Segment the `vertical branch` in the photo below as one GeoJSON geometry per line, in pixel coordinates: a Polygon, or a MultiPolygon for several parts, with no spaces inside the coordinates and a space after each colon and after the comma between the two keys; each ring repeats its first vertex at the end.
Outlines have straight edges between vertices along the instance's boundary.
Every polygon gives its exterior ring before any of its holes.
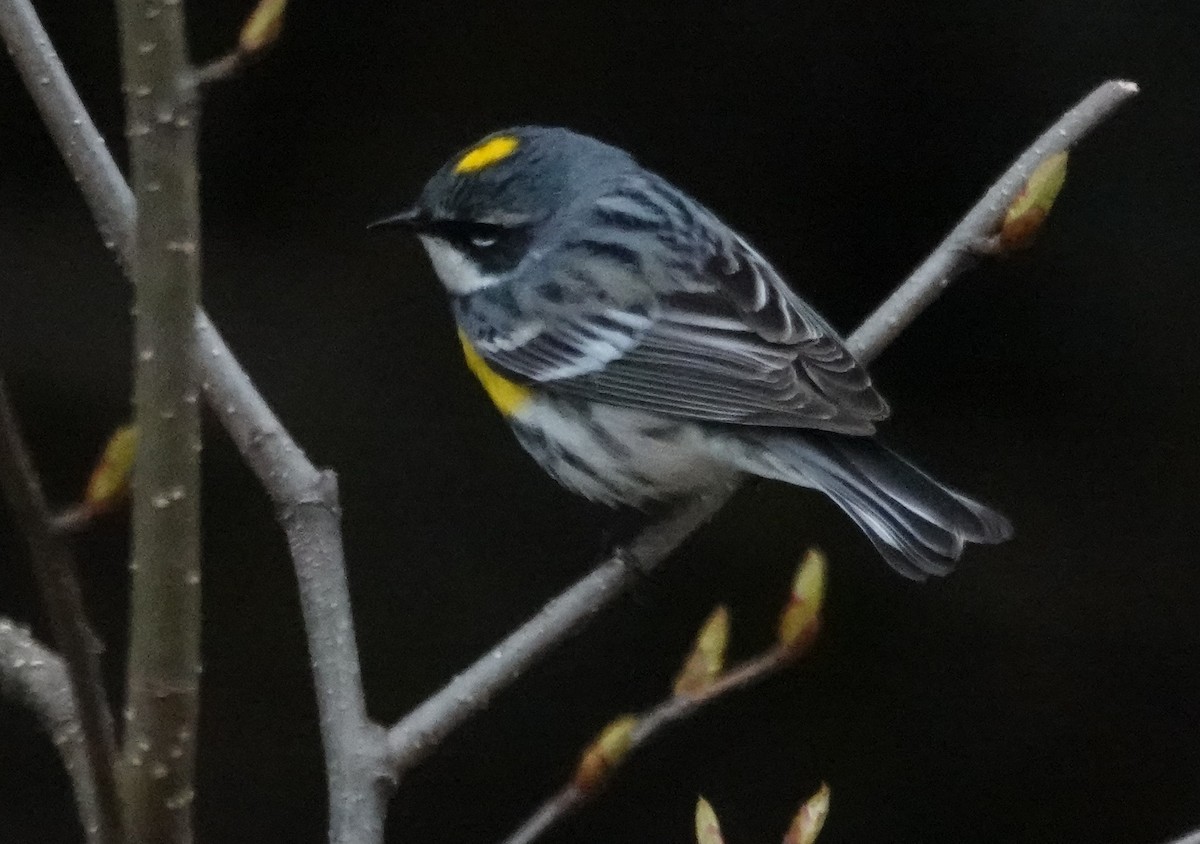
{"type": "Polygon", "coordinates": [[[194,314],[199,300],[199,228],[195,86],[188,59],[182,3],[178,0],[118,0],[118,12],[133,190],[137,207],[130,271],[135,290],[134,406],[139,445],[134,477],[131,625],[126,705],[127,728],[122,755],[126,837],[128,842],[190,842],[200,659],[199,421],[196,367],[192,343],[194,314]]]}
{"type": "Polygon", "coordinates": [[[78,719],[83,745],[82,759],[75,759],[74,778],[86,775],[91,784],[94,831],[98,841],[116,842],[120,826],[114,767],[116,751],[113,725],[100,670],[98,641],[89,626],[71,549],[53,527],[53,516],[46,500],[3,380],[0,376],[0,486],[28,543],[41,601],[48,615],[56,646],[65,654],[65,671],[61,663],[57,667],[69,683],[69,691],[78,702],[78,719]]]}

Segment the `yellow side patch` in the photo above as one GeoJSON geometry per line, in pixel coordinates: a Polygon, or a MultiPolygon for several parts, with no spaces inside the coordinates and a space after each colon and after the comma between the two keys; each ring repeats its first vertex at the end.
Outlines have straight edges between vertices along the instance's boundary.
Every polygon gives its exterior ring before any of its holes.
{"type": "Polygon", "coordinates": [[[503,135],[486,140],[469,151],[459,160],[454,169],[455,174],[473,173],[484,169],[498,162],[511,155],[519,147],[519,141],[515,136],[503,135]]]}
{"type": "Polygon", "coordinates": [[[476,351],[463,331],[459,330],[459,336],[468,368],[477,378],[493,403],[503,415],[509,416],[517,412],[531,397],[531,390],[502,376],[490,367],[476,351]]]}

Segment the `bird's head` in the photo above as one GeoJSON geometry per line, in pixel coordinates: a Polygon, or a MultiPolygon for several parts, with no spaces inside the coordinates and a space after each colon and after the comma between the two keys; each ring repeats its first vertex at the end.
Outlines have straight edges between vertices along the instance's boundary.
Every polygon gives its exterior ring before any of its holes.
{"type": "Polygon", "coordinates": [[[556,231],[574,208],[586,203],[616,177],[637,166],[626,152],[561,127],[515,127],[492,133],[454,155],[429,179],[413,207],[373,223],[372,227],[400,227],[418,234],[443,284],[451,294],[461,295],[497,282],[556,231]]]}

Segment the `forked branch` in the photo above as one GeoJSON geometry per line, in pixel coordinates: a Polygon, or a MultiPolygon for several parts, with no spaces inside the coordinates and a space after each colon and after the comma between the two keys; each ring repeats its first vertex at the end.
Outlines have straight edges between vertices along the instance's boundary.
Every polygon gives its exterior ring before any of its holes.
{"type": "MultiPolygon", "coordinates": [[[[111,713],[105,692],[99,658],[101,647],[89,624],[72,551],[66,538],[58,532],[2,376],[0,376],[0,487],[28,546],[40,597],[49,619],[54,641],[64,657],[40,677],[51,685],[61,676],[68,685],[66,697],[55,691],[26,700],[53,702],[56,706],[53,720],[58,721],[69,705],[76,705],[78,732],[75,741],[82,752],[73,754],[72,776],[89,778],[88,802],[90,818],[81,818],[97,842],[116,842],[121,828],[115,776],[116,743],[111,713]]],[[[0,654],[0,661],[11,668],[22,662],[28,667],[29,659],[16,653],[0,654]]],[[[10,626],[6,631],[10,644],[28,645],[10,626]]],[[[83,808],[83,796],[77,795],[83,808]]]]}
{"type": "MultiPolygon", "coordinates": [[[[629,545],[615,550],[602,564],[386,733],[366,717],[350,608],[333,476],[314,467],[286,432],[201,310],[194,315],[198,356],[207,398],[275,502],[296,566],[314,670],[330,784],[331,840],[348,844],[381,841],[389,782],[428,755],[448,733],[489,702],[543,655],[577,631],[635,581],[634,567],[648,571],[663,561],[730,498],[731,488],[690,503],[648,528],[629,545]]],[[[969,264],[973,246],[992,236],[1009,203],[1036,165],[1055,151],[1072,145],[1138,90],[1130,83],[1109,81],[1065,115],[1011,167],[907,282],[849,338],[849,345],[864,362],[873,358],[969,264]]],[[[34,97],[107,238],[114,243],[128,265],[135,217],[132,196],[61,67],[27,0],[0,0],[0,27],[34,97]]]]}

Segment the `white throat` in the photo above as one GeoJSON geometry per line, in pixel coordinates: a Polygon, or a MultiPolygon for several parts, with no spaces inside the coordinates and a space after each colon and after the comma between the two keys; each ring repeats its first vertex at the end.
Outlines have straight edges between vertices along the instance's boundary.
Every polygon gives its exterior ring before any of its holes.
{"type": "Polygon", "coordinates": [[[465,295],[496,284],[500,281],[500,276],[483,274],[475,263],[471,261],[460,251],[439,238],[429,235],[418,235],[428,254],[434,269],[445,287],[454,295],[465,295]]]}

